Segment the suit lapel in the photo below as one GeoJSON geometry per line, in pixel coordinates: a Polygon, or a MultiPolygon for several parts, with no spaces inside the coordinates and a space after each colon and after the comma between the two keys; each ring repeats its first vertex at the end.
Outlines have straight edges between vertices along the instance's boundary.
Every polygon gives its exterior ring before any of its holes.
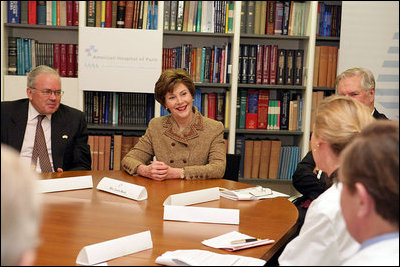
{"type": "Polygon", "coordinates": [[[22,147],[24,137],[26,129],[28,114],[28,105],[29,101],[27,98],[21,105],[17,105],[15,110],[14,111],[10,111],[11,113],[11,118],[10,122],[13,124],[9,126],[9,131],[11,131],[7,134],[11,137],[9,141],[11,146],[17,148],[18,151],[20,151],[22,147]]]}

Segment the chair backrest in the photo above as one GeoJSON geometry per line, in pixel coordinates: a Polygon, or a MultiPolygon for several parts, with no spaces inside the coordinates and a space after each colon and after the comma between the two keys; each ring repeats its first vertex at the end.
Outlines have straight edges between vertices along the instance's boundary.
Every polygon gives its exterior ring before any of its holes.
{"type": "Polygon", "coordinates": [[[233,180],[234,181],[238,181],[239,175],[240,163],[241,159],[241,155],[239,154],[226,154],[226,168],[225,173],[223,177],[223,179],[233,180]]]}

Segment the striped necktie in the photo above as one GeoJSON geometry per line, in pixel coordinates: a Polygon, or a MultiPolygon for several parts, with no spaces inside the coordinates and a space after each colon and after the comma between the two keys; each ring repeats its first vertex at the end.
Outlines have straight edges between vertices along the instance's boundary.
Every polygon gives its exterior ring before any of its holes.
{"type": "Polygon", "coordinates": [[[44,134],[41,123],[45,115],[38,115],[38,121],[37,125],[36,130],[34,145],[32,155],[32,164],[36,167],[37,159],[39,156],[39,160],[41,171],[44,172],[53,172],[48,153],[44,134]]]}

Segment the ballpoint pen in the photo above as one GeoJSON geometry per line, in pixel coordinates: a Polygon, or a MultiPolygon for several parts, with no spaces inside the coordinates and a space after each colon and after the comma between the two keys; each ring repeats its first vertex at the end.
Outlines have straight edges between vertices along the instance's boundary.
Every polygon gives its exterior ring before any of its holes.
{"type": "Polygon", "coordinates": [[[258,238],[250,238],[248,239],[243,239],[231,241],[231,244],[236,244],[247,243],[262,240],[258,238]]]}

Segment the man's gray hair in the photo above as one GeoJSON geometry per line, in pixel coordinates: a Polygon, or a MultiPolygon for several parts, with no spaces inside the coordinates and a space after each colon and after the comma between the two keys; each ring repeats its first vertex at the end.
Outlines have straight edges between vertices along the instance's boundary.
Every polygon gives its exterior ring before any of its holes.
{"type": "Polygon", "coordinates": [[[45,65],[39,65],[30,71],[27,76],[27,87],[31,88],[35,88],[36,77],[41,74],[48,74],[56,76],[59,80],[60,78],[59,74],[57,71],[50,67],[45,65]]]}
{"type": "Polygon", "coordinates": [[[361,86],[364,91],[369,91],[371,88],[375,88],[375,80],[374,76],[370,70],[360,67],[356,67],[354,68],[348,69],[343,72],[336,77],[336,89],[338,85],[338,84],[342,79],[355,76],[361,76],[361,86]]]}

